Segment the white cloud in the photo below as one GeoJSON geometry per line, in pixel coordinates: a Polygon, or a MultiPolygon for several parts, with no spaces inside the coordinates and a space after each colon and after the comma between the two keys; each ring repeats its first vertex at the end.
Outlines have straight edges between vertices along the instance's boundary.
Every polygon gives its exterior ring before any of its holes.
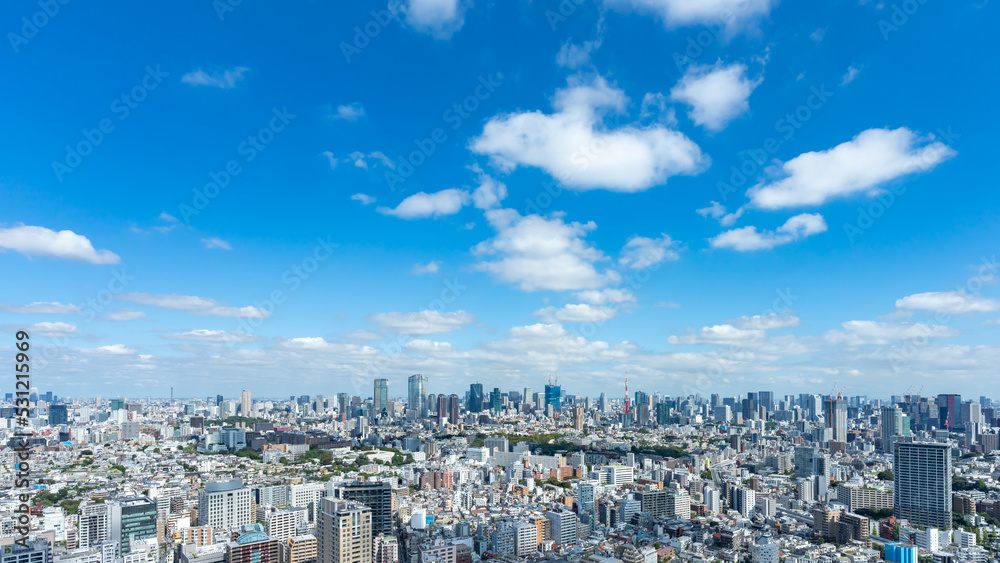
{"type": "Polygon", "coordinates": [[[724,66],[720,62],[714,65],[693,65],[688,68],[682,78],[671,91],[671,99],[688,105],[692,108],[687,115],[698,125],[703,126],[712,131],[720,131],[732,120],[746,113],[749,109],[748,98],[756,87],[762,82],[762,78],[751,79],[747,77],[747,66],[740,63],[724,66]]]}
{"type": "Polygon", "coordinates": [[[409,0],[404,9],[406,23],[416,30],[429,34],[438,39],[447,39],[461,28],[464,23],[465,4],[463,0],[409,0]]]}
{"type": "Polygon", "coordinates": [[[708,207],[697,209],[695,212],[704,217],[711,217],[719,221],[720,225],[724,227],[732,226],[744,213],[744,208],[740,208],[732,213],[728,213],[726,207],[715,201],[711,201],[708,207]]]}
{"type": "Polygon", "coordinates": [[[357,201],[364,205],[370,205],[376,201],[376,197],[372,196],[362,193],[356,193],[349,198],[352,200],[357,201]]]}
{"type": "Polygon", "coordinates": [[[487,210],[499,206],[501,201],[507,197],[507,190],[505,184],[497,181],[486,175],[481,175],[480,180],[480,185],[472,192],[473,203],[476,208],[487,210]]]}
{"type": "Polygon", "coordinates": [[[370,315],[369,320],[388,330],[399,334],[420,335],[443,333],[461,329],[466,325],[474,321],[475,315],[462,311],[447,313],[429,310],[419,312],[407,313],[394,312],[390,313],[379,313],[370,315]]]}
{"type": "Polygon", "coordinates": [[[955,151],[939,141],[932,141],[933,136],[921,138],[907,128],[891,129],[870,129],[862,132],[849,141],[824,151],[804,153],[785,163],[771,173],[782,177],[769,183],[763,183],[749,190],[748,195],[756,207],[771,209],[822,204],[829,200],[862,192],[874,195],[878,186],[892,180],[912,173],[929,171],[941,163],[955,156],[955,151]]]}
{"type": "Polygon", "coordinates": [[[0,304],[0,311],[22,314],[61,314],[65,315],[72,314],[77,314],[81,312],[80,308],[73,304],[65,304],[58,302],[34,302],[26,305],[14,304],[0,304]]]}
{"type": "Polygon", "coordinates": [[[369,169],[369,159],[374,159],[375,163],[372,165],[376,165],[380,164],[391,169],[395,169],[395,163],[381,151],[375,151],[366,154],[359,151],[355,151],[348,156],[357,168],[369,169]]]}
{"type": "Polygon", "coordinates": [[[180,221],[176,217],[164,211],[157,217],[161,220],[165,221],[169,223],[177,223],[180,221]]]}
{"type": "Polygon", "coordinates": [[[845,73],[842,78],[840,85],[843,86],[848,84],[852,82],[860,73],[860,69],[854,65],[850,65],[845,73]]]}
{"type": "Polygon", "coordinates": [[[612,288],[607,288],[602,290],[589,290],[577,292],[575,295],[580,300],[593,305],[603,305],[606,303],[633,303],[637,301],[635,295],[627,290],[612,288]]]}
{"type": "Polygon", "coordinates": [[[396,208],[378,207],[377,212],[404,219],[433,218],[457,214],[469,201],[470,197],[468,191],[452,188],[430,194],[423,192],[419,192],[404,199],[396,208]]]}
{"type": "Polygon", "coordinates": [[[810,35],[810,39],[816,42],[821,42],[825,35],[828,29],[828,26],[824,26],[813,31],[810,35]]]}
{"type": "Polygon", "coordinates": [[[123,344],[114,344],[98,347],[93,349],[94,352],[115,355],[127,355],[134,354],[137,352],[136,348],[123,344]]]}
{"type": "Polygon", "coordinates": [[[571,69],[575,69],[590,63],[590,54],[600,47],[600,40],[596,41],[586,41],[580,44],[574,44],[568,41],[562,45],[556,59],[557,64],[562,67],[571,69]]]}
{"type": "Polygon", "coordinates": [[[331,169],[335,169],[339,163],[339,159],[335,157],[335,155],[330,151],[324,151],[320,154],[327,158],[329,165],[331,169]]]}
{"type": "Polygon", "coordinates": [[[753,329],[739,328],[729,324],[702,327],[697,333],[679,336],[673,335],[668,338],[668,343],[675,345],[699,345],[703,344],[726,345],[737,343],[745,343],[753,341],[762,341],[766,336],[766,332],[761,329],[753,329]]]}
{"type": "Polygon", "coordinates": [[[1000,301],[969,294],[961,291],[952,291],[948,292],[929,292],[910,295],[897,300],[894,305],[899,309],[924,310],[944,314],[969,314],[994,312],[1000,310],[1000,301]]]}
{"type": "Polygon", "coordinates": [[[209,238],[202,238],[201,241],[207,249],[215,249],[232,250],[231,244],[221,238],[215,237],[211,237],[209,238]]]}
{"type": "MultiPolygon", "coordinates": [[[[29,334],[36,334],[49,337],[64,337],[78,333],[78,328],[74,325],[62,322],[39,322],[27,327],[29,334]]],[[[16,330],[24,330],[22,327],[16,330]]]]}
{"type": "Polygon", "coordinates": [[[339,105],[328,117],[335,120],[356,121],[366,115],[365,110],[362,104],[358,102],[351,103],[353,104],[339,105]]]}
{"type": "Polygon", "coordinates": [[[853,347],[867,345],[885,345],[894,340],[908,340],[921,341],[934,338],[946,338],[958,336],[960,332],[944,325],[915,323],[891,323],[872,321],[854,321],[841,322],[842,330],[830,330],[823,336],[829,344],[841,344],[853,347]]]}
{"type": "Polygon", "coordinates": [[[619,260],[619,264],[634,269],[646,268],[663,262],[676,260],[680,257],[677,251],[679,243],[666,234],[661,234],[661,237],[654,239],[635,235],[630,238],[622,250],[619,260]]]}
{"type": "Polygon", "coordinates": [[[246,72],[250,70],[248,67],[238,66],[231,69],[220,71],[205,72],[202,68],[185,74],[182,78],[182,82],[193,85],[200,86],[208,86],[226,89],[234,88],[237,84],[243,80],[246,72]]]}
{"type": "Polygon", "coordinates": [[[821,214],[800,214],[790,218],[774,232],[766,231],[759,232],[755,226],[748,226],[723,232],[710,240],[711,246],[715,248],[731,248],[738,251],[752,251],[766,249],[796,241],[827,230],[827,225],[821,214]]]}
{"type": "Polygon", "coordinates": [[[497,236],[477,245],[472,251],[479,256],[496,256],[496,260],[477,263],[477,269],[489,272],[504,282],[515,283],[524,291],[596,289],[621,279],[614,271],[599,272],[593,264],[606,259],[604,255],[585,241],[586,234],[596,228],[596,223],[566,223],[558,214],[549,219],[536,215],[522,217],[514,210],[498,209],[487,212],[487,218],[497,231],[497,236]]]}
{"type": "Polygon", "coordinates": [[[603,117],[610,112],[624,113],[628,100],[623,91],[612,87],[600,76],[589,81],[576,77],[569,80],[568,87],[557,91],[552,104],[556,113],[548,114],[537,111],[506,114],[494,117],[487,122],[480,136],[472,140],[470,147],[473,152],[490,156],[494,164],[509,172],[520,165],[540,168],[568,187],[581,190],[602,189],[624,192],[638,192],[663,183],[671,176],[697,174],[707,167],[709,160],[695,143],[681,133],[659,124],[646,126],[626,125],[612,129],[602,125],[603,117]]]}
{"type": "Polygon", "coordinates": [[[145,313],[143,312],[130,309],[118,309],[118,310],[110,312],[102,317],[106,320],[118,322],[143,319],[147,318],[145,313]]]}
{"type": "Polygon", "coordinates": [[[211,330],[203,329],[196,329],[183,332],[175,333],[164,336],[165,338],[188,341],[214,343],[247,343],[256,341],[261,338],[252,334],[240,331],[211,330]]]}
{"type": "Polygon", "coordinates": [[[46,257],[75,260],[96,264],[119,264],[120,257],[108,250],[95,250],[90,240],[86,237],[67,230],[57,232],[43,227],[19,225],[11,228],[0,228],[0,253],[5,249],[13,250],[29,257],[46,257]]]}
{"type": "Polygon", "coordinates": [[[123,300],[136,303],[170,309],[188,311],[196,315],[241,318],[266,318],[270,316],[269,312],[254,306],[232,307],[216,300],[202,297],[171,294],[125,293],[115,297],[123,300]]]}
{"type": "Polygon", "coordinates": [[[615,308],[603,306],[596,306],[588,304],[568,304],[561,308],[548,307],[534,311],[533,315],[538,316],[546,323],[567,322],[600,322],[608,320],[614,317],[618,313],[615,308]]]}
{"type": "Polygon", "coordinates": [[[799,326],[801,320],[796,316],[787,311],[782,313],[771,313],[763,315],[744,316],[737,319],[732,323],[743,329],[770,330],[799,326]]]}
{"type": "Polygon", "coordinates": [[[439,272],[440,267],[440,263],[436,261],[431,261],[426,264],[415,264],[413,268],[413,273],[418,275],[425,274],[434,274],[439,272]]]}
{"type": "Polygon", "coordinates": [[[701,24],[713,27],[724,27],[728,35],[752,26],[758,20],[768,16],[772,7],[777,4],[777,0],[605,0],[605,4],[613,8],[625,8],[648,12],[653,12],[662,17],[666,26],[672,28],[701,24]]]}

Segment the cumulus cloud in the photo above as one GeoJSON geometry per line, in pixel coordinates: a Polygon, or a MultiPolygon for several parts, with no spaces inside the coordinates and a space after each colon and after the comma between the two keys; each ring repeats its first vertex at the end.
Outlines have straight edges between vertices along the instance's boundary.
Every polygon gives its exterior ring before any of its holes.
{"type": "Polygon", "coordinates": [[[562,45],[556,59],[557,64],[562,67],[572,69],[576,69],[589,63],[591,53],[601,46],[598,39],[597,41],[586,41],[580,44],[575,44],[569,41],[562,45]]]}
{"type": "Polygon", "coordinates": [[[588,290],[575,293],[576,297],[581,300],[592,305],[603,305],[606,303],[632,303],[636,302],[636,296],[626,289],[609,288],[601,290],[588,290]]]}
{"type": "Polygon", "coordinates": [[[365,110],[362,104],[358,102],[355,102],[350,104],[340,105],[333,111],[332,111],[328,117],[335,120],[356,121],[365,115],[365,110]]]}
{"type": "Polygon", "coordinates": [[[632,269],[646,268],[667,261],[677,260],[679,256],[677,250],[679,243],[666,234],[662,234],[659,238],[651,238],[635,235],[630,238],[622,250],[618,263],[632,269]]]}
{"type": "Polygon", "coordinates": [[[470,201],[470,194],[464,190],[452,188],[429,194],[424,192],[419,192],[404,199],[396,208],[378,207],[377,211],[383,214],[397,217],[403,219],[433,218],[456,214],[470,201]]]}
{"type": "Polygon", "coordinates": [[[143,319],[147,318],[144,312],[134,310],[125,308],[127,309],[119,309],[105,314],[102,318],[109,321],[119,322],[143,319]]]}
{"type": "Polygon", "coordinates": [[[73,304],[65,304],[58,302],[34,302],[26,305],[16,304],[0,304],[0,311],[22,314],[61,314],[65,315],[72,314],[77,314],[81,312],[80,308],[73,304]]]}
{"type": "Polygon", "coordinates": [[[726,207],[715,201],[711,201],[708,207],[697,209],[696,212],[703,217],[710,217],[719,221],[720,225],[724,227],[732,226],[744,213],[744,208],[738,208],[735,212],[729,213],[726,207]]]}
{"type": "Polygon", "coordinates": [[[356,193],[349,198],[352,200],[357,201],[364,205],[370,205],[376,201],[376,197],[372,196],[362,193],[356,193]]]}
{"type": "Polygon", "coordinates": [[[714,65],[693,65],[688,68],[679,82],[671,91],[671,99],[684,103],[692,108],[687,114],[695,123],[712,131],[721,131],[732,120],[746,113],[749,109],[748,99],[752,92],[763,81],[760,77],[753,79],[747,78],[747,66],[740,63],[724,66],[721,62],[714,65]]]}
{"type": "Polygon", "coordinates": [[[596,223],[566,223],[559,214],[547,219],[538,215],[520,216],[516,211],[508,209],[495,209],[487,212],[487,218],[497,231],[497,236],[481,243],[472,249],[477,256],[495,258],[478,263],[476,269],[489,272],[502,281],[516,284],[524,291],[597,289],[621,279],[614,271],[599,272],[594,264],[607,258],[585,240],[586,234],[596,228],[596,223]]]}
{"type": "Polygon", "coordinates": [[[15,251],[30,257],[45,257],[74,260],[97,264],[118,264],[121,258],[109,250],[95,250],[90,240],[86,237],[67,230],[57,232],[43,227],[19,225],[11,228],[0,228],[0,252],[6,249],[15,251]]]}
{"type": "Polygon", "coordinates": [[[569,322],[600,322],[608,320],[612,318],[618,313],[614,307],[596,306],[584,303],[585,304],[568,304],[561,308],[549,307],[538,310],[531,314],[540,317],[542,321],[546,323],[569,322]]]}
{"type": "Polygon", "coordinates": [[[424,335],[450,332],[462,328],[475,320],[475,315],[462,311],[444,313],[432,310],[419,311],[421,312],[403,313],[397,312],[372,314],[368,317],[370,321],[394,333],[412,335],[424,335]]]}
{"type": "Polygon", "coordinates": [[[969,314],[994,312],[1000,310],[1000,301],[970,294],[960,291],[951,291],[947,292],[929,292],[910,295],[897,300],[894,305],[899,309],[924,310],[944,314],[969,314]]]}
{"type": "Polygon", "coordinates": [[[502,201],[507,197],[507,189],[505,184],[494,179],[486,175],[480,175],[480,185],[473,191],[472,196],[474,206],[479,209],[486,210],[498,207],[502,201]]]}
{"type": "Polygon", "coordinates": [[[750,28],[759,20],[768,16],[772,7],[777,4],[777,0],[605,0],[605,4],[611,8],[636,10],[642,12],[652,12],[661,17],[667,27],[672,28],[695,25],[705,25],[726,30],[727,35],[731,35],[738,31],[750,28]]]}
{"type": "Polygon", "coordinates": [[[567,87],[556,92],[552,105],[556,113],[548,114],[537,111],[511,113],[494,117],[487,122],[480,136],[472,140],[470,147],[473,152],[490,156],[494,164],[507,171],[523,166],[540,168],[567,187],[580,190],[603,189],[622,192],[639,192],[664,183],[672,176],[697,174],[707,167],[709,160],[695,143],[684,135],[661,124],[642,126],[637,124],[611,128],[603,126],[603,117],[609,113],[624,113],[628,100],[623,91],[610,86],[603,77],[587,78],[571,78],[567,87]]]}
{"type": "Polygon", "coordinates": [[[773,248],[777,246],[787,244],[827,230],[827,225],[821,214],[801,214],[792,217],[774,231],[758,231],[755,226],[748,226],[723,232],[710,240],[711,246],[715,248],[729,248],[739,251],[752,251],[773,248]]]}
{"type": "MultiPolygon", "coordinates": [[[[39,322],[27,327],[28,333],[51,337],[63,337],[73,335],[78,332],[78,328],[74,325],[63,322],[39,322]]],[[[24,326],[19,326],[12,328],[15,330],[24,330],[24,326]]]]}
{"type": "Polygon", "coordinates": [[[201,241],[207,249],[213,249],[232,250],[231,244],[221,238],[215,237],[211,237],[209,238],[202,238],[201,241]]]}
{"type": "Polygon", "coordinates": [[[854,81],[856,77],[860,74],[860,69],[854,65],[850,65],[845,73],[842,78],[840,85],[843,86],[848,84],[854,81]]]}
{"type": "Polygon", "coordinates": [[[404,10],[406,23],[414,29],[440,39],[448,39],[464,25],[465,0],[408,0],[404,10]]]}
{"type": "Polygon", "coordinates": [[[177,310],[184,310],[196,315],[241,318],[266,318],[270,316],[269,312],[254,306],[232,307],[216,300],[202,297],[171,294],[153,294],[136,292],[121,294],[115,297],[122,300],[145,305],[177,310]]]}
{"type": "Polygon", "coordinates": [[[223,89],[229,89],[233,88],[245,78],[245,74],[250,70],[248,67],[238,66],[233,68],[220,71],[213,71],[207,72],[201,69],[196,70],[183,75],[182,82],[190,85],[215,87],[223,89]]]}
{"type": "Polygon", "coordinates": [[[830,200],[863,192],[873,196],[880,185],[909,174],[929,171],[957,154],[953,149],[941,142],[932,140],[934,136],[922,137],[906,128],[891,129],[870,129],[862,132],[849,141],[824,151],[804,153],[770,171],[777,179],[757,185],[746,192],[753,205],[760,208],[773,209],[822,204],[830,200]]]}
{"type": "MultiPolygon", "coordinates": [[[[395,169],[395,164],[390,158],[380,151],[374,151],[367,154],[359,151],[350,153],[349,158],[353,163],[355,167],[361,168],[367,170],[370,165],[369,160],[373,161],[372,166],[380,164],[391,169],[395,169]]],[[[335,165],[332,161],[330,165],[335,165]]]]}
{"type": "Polygon", "coordinates": [[[120,355],[128,355],[137,353],[137,349],[133,347],[123,344],[115,344],[98,347],[93,349],[94,352],[103,354],[120,355]]]}
{"type": "Polygon", "coordinates": [[[440,267],[440,263],[436,261],[431,261],[426,264],[415,264],[413,268],[413,273],[418,275],[425,274],[431,274],[438,273],[440,267]]]}

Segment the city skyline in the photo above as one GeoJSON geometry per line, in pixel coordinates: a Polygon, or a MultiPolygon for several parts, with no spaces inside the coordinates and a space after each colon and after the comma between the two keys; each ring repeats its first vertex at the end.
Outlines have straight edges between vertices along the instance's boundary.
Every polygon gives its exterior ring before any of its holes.
{"type": "Polygon", "coordinates": [[[708,393],[732,387],[779,387],[795,393],[836,383],[848,393],[886,396],[945,379],[956,393],[976,396],[1000,359],[996,195],[990,165],[998,119],[989,93],[996,76],[953,63],[991,50],[991,4],[920,5],[901,25],[893,5],[873,2],[812,6],[766,0],[728,12],[726,0],[689,12],[675,12],[672,1],[598,0],[562,14],[538,3],[444,2],[450,9],[422,8],[403,3],[294,3],[279,10],[247,4],[219,12],[210,6],[139,7],[127,17],[107,7],[62,10],[36,30],[23,6],[7,4],[9,70],[21,87],[3,93],[9,107],[0,201],[0,329],[33,333],[36,374],[68,394],[168,394],[168,385],[206,396],[218,382],[272,395],[332,387],[370,389],[372,379],[388,378],[393,386],[412,372],[466,386],[476,380],[535,386],[549,373],[591,395],[618,383],[626,371],[644,388],[708,393]],[[107,22],[116,23],[116,40],[93,40],[107,22]]]}

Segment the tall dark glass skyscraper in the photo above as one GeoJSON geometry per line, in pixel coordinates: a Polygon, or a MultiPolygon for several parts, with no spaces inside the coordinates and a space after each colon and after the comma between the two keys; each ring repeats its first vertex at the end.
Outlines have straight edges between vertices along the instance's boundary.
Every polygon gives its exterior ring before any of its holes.
{"type": "Polygon", "coordinates": [[[377,481],[355,481],[341,484],[334,488],[333,493],[335,498],[354,501],[363,504],[371,509],[372,517],[372,535],[384,534],[390,537],[393,533],[392,514],[392,491],[389,483],[377,481]]]}
{"type": "Polygon", "coordinates": [[[545,405],[547,406],[552,405],[554,410],[559,410],[561,407],[561,387],[558,385],[547,384],[545,387],[545,405]]]}
{"type": "Polygon", "coordinates": [[[408,408],[414,409],[417,413],[418,417],[425,417],[428,406],[426,403],[426,388],[427,378],[420,374],[410,375],[408,382],[408,408]]]}
{"type": "Polygon", "coordinates": [[[373,404],[373,415],[376,416],[383,414],[386,410],[388,392],[387,387],[388,379],[374,379],[373,404]]]}
{"type": "Polygon", "coordinates": [[[484,396],[483,387],[481,383],[475,383],[470,385],[470,391],[468,404],[467,408],[469,412],[478,413],[482,412],[484,408],[485,397],[484,396]]]}

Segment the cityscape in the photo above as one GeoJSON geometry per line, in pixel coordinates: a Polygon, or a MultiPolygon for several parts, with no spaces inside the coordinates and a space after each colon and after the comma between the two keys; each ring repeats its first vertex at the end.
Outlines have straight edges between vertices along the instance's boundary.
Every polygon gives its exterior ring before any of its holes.
{"type": "Polygon", "coordinates": [[[1,3],[0,235],[0,563],[1000,563],[1000,253],[998,0],[234,0],[117,2],[7,0],[1,3]]]}

